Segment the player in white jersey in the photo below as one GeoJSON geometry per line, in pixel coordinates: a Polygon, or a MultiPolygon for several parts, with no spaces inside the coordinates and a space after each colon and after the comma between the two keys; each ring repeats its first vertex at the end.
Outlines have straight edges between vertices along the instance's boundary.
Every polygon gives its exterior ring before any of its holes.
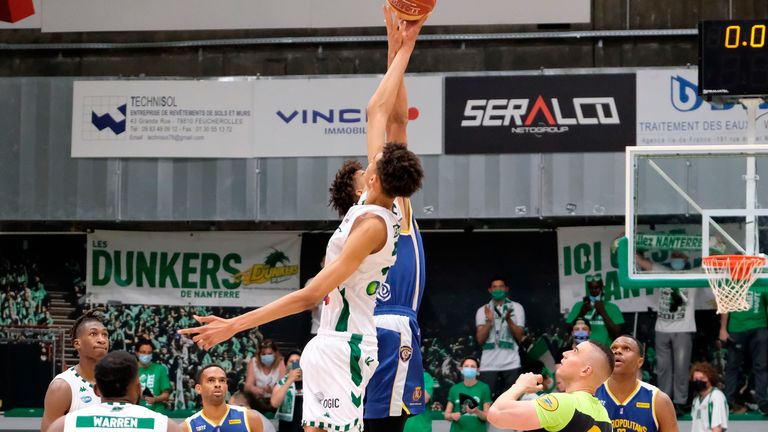
{"type": "Polygon", "coordinates": [[[383,145],[387,121],[394,107],[396,95],[425,18],[416,22],[402,23],[403,43],[391,65],[368,104],[368,147],[380,147],[384,150],[371,159],[363,177],[367,196],[365,204],[351,208],[329,242],[326,255],[326,265],[308,286],[254,311],[228,320],[213,316],[195,318],[206,326],[179,331],[184,334],[197,334],[192,338],[198,345],[206,349],[231,337],[236,333],[313,307],[328,295],[328,304],[324,307],[318,335],[308,343],[301,360],[304,386],[303,421],[306,431],[327,430],[357,431],[362,429],[363,400],[365,387],[377,364],[376,330],[373,313],[377,293],[395,259],[395,247],[400,228],[398,218],[392,213],[395,197],[410,197],[421,185],[423,173],[418,157],[401,145],[383,145]]]}
{"type": "Polygon", "coordinates": [[[168,432],[179,432],[179,427],[166,416],[134,404],[141,396],[142,391],[138,373],[138,366],[135,356],[124,351],[116,351],[108,354],[96,364],[94,373],[96,381],[96,391],[101,397],[101,402],[68,414],[56,420],[48,430],[54,432],[100,431],[105,430],[116,432],[143,431],[168,432]]]}
{"type": "Polygon", "coordinates": [[[75,321],[70,330],[70,339],[79,356],[79,363],[56,376],[51,382],[46,392],[44,403],[44,412],[40,428],[42,432],[46,432],[49,426],[58,418],[69,413],[101,402],[94,390],[95,377],[94,367],[107,354],[109,347],[109,338],[108,333],[100,317],[93,311],[87,311],[75,321]]]}

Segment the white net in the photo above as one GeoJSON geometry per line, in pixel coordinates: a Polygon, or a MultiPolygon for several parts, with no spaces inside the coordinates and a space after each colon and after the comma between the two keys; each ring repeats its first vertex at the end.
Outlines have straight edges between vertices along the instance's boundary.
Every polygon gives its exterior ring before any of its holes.
{"type": "Polygon", "coordinates": [[[717,314],[748,310],[750,306],[746,299],[748,290],[756,280],[759,272],[755,268],[766,266],[766,258],[762,256],[727,255],[705,257],[702,266],[709,277],[709,284],[714,292],[718,308],[717,314]]]}

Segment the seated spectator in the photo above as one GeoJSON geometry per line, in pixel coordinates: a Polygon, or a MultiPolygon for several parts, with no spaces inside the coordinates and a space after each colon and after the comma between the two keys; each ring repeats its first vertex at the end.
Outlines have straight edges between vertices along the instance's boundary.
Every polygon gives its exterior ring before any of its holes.
{"type": "Polygon", "coordinates": [[[591,330],[590,339],[601,343],[607,346],[611,344],[614,339],[621,335],[621,326],[624,322],[623,316],[619,308],[614,303],[604,300],[603,289],[603,282],[600,273],[586,278],[589,295],[584,297],[582,301],[577,302],[572,308],[566,320],[567,324],[574,324],[576,317],[583,317],[588,319],[591,325],[591,330]]]}
{"type": "Polygon", "coordinates": [[[574,320],[572,327],[571,335],[572,341],[571,349],[575,348],[579,344],[588,340],[589,340],[591,333],[591,327],[590,323],[585,317],[579,317],[574,320]]]}
{"type": "Polygon", "coordinates": [[[276,417],[279,421],[278,428],[278,432],[302,432],[302,407],[303,401],[302,372],[299,364],[301,355],[300,351],[291,351],[286,358],[286,366],[288,373],[274,386],[271,397],[271,403],[272,407],[277,409],[276,417]]]}
{"type": "Polygon", "coordinates": [[[486,430],[487,413],[491,404],[491,394],[490,387],[485,383],[477,379],[479,368],[479,360],[468,356],[461,362],[463,381],[453,385],[450,389],[443,417],[451,423],[450,432],[482,432],[486,430]]]}
{"type": "Polygon", "coordinates": [[[691,369],[691,379],[693,384],[694,396],[691,414],[692,419],[691,432],[724,432],[728,427],[728,404],[725,396],[722,391],[718,388],[719,382],[719,378],[716,371],[709,363],[703,362],[698,362],[693,365],[691,369]]]}
{"type": "Polygon", "coordinates": [[[163,365],[153,362],[154,346],[151,341],[147,339],[137,342],[136,351],[139,363],[139,378],[142,388],[142,397],[139,404],[160,413],[166,413],[166,407],[165,403],[169,400],[171,387],[167,368],[163,365]]]}
{"type": "Polygon", "coordinates": [[[253,356],[247,368],[244,386],[244,391],[249,400],[251,407],[263,413],[268,412],[274,412],[270,400],[273,388],[286,373],[286,369],[281,355],[274,341],[267,339],[260,344],[259,355],[253,356]]]}

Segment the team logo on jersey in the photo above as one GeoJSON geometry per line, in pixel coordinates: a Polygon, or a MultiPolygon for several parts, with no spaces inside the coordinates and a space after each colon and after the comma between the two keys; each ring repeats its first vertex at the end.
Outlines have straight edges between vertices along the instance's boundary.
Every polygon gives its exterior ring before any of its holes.
{"type": "Polygon", "coordinates": [[[412,348],[408,346],[401,346],[399,352],[399,356],[401,361],[405,362],[409,361],[412,355],[412,348]]]}
{"type": "Polygon", "coordinates": [[[367,285],[366,289],[366,293],[370,296],[375,295],[380,287],[381,283],[377,281],[372,281],[367,285]]]}
{"type": "Polygon", "coordinates": [[[651,407],[650,403],[644,402],[637,402],[636,405],[637,408],[643,408],[650,409],[651,407]]]}
{"type": "Polygon", "coordinates": [[[421,399],[422,395],[422,388],[421,386],[417,386],[414,390],[412,396],[413,401],[417,401],[421,399]]]}
{"type": "Polygon", "coordinates": [[[231,419],[227,422],[232,425],[238,424],[240,424],[243,422],[239,419],[231,419]]]}
{"type": "Polygon", "coordinates": [[[206,425],[200,425],[195,428],[195,431],[198,432],[204,431],[206,429],[206,425]]]}
{"type": "Polygon", "coordinates": [[[390,286],[386,282],[382,284],[380,288],[377,292],[377,299],[383,302],[390,300],[392,295],[390,286]]]}
{"type": "Polygon", "coordinates": [[[86,404],[91,402],[92,401],[92,397],[89,395],[83,395],[85,396],[81,396],[81,401],[86,404]]]}
{"type": "Polygon", "coordinates": [[[559,403],[555,396],[550,394],[537,398],[536,401],[540,407],[547,411],[554,411],[558,409],[559,403]]]}

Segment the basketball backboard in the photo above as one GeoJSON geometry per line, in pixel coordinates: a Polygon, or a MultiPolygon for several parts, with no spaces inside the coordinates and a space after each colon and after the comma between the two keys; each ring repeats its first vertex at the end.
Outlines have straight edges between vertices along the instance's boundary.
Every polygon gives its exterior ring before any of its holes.
{"type": "MultiPolygon", "coordinates": [[[[717,146],[628,147],[626,154],[626,217],[625,238],[618,242],[620,275],[624,287],[708,287],[707,276],[701,266],[702,258],[711,255],[756,255],[768,253],[768,145],[724,145],[717,146]]],[[[768,286],[768,269],[761,268],[756,287],[768,286]]]]}

